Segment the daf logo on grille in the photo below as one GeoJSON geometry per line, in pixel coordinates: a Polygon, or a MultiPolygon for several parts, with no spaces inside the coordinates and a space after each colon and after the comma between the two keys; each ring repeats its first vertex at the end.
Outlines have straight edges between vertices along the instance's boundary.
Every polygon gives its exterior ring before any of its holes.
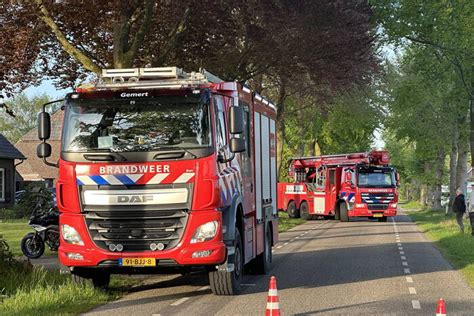
{"type": "Polygon", "coordinates": [[[153,195],[121,195],[117,196],[117,201],[120,203],[141,203],[146,202],[153,201],[153,195]]]}

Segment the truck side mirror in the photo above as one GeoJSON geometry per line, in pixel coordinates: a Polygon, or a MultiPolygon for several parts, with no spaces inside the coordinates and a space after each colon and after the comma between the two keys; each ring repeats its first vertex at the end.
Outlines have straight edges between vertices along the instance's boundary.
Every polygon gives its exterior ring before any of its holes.
{"type": "Polygon", "coordinates": [[[240,138],[231,138],[230,141],[230,150],[232,153],[236,153],[243,152],[246,150],[246,144],[244,139],[240,138]]]}
{"type": "Polygon", "coordinates": [[[50,144],[48,143],[42,142],[44,143],[40,143],[37,147],[37,155],[38,157],[43,159],[47,158],[51,156],[52,149],[50,144]]]}
{"type": "Polygon", "coordinates": [[[243,108],[235,106],[231,106],[229,109],[229,130],[231,134],[240,134],[244,132],[244,113],[243,108]]]}
{"type": "Polygon", "coordinates": [[[397,171],[396,173],[396,186],[399,187],[400,185],[400,175],[397,171]]]}
{"type": "Polygon", "coordinates": [[[42,111],[44,112],[39,113],[38,118],[38,136],[40,140],[44,141],[49,139],[50,138],[51,130],[51,122],[49,113],[42,111]]]}

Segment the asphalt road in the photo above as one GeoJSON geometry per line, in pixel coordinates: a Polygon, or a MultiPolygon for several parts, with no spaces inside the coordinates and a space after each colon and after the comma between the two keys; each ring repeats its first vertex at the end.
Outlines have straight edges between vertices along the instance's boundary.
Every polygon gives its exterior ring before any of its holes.
{"type": "Polygon", "coordinates": [[[386,223],[364,220],[345,223],[327,220],[310,221],[280,235],[280,242],[274,249],[274,265],[270,275],[265,276],[246,276],[242,286],[243,294],[233,297],[214,296],[207,285],[205,275],[197,273],[186,276],[175,275],[153,276],[147,279],[145,284],[132,289],[131,293],[119,300],[94,309],[88,315],[261,315],[265,312],[269,278],[271,274],[276,275],[281,312],[286,315],[329,314],[363,314],[434,315],[436,308],[436,302],[441,297],[445,298],[448,315],[474,315],[474,291],[470,289],[460,273],[454,270],[438,251],[406,216],[400,215],[386,223]]]}

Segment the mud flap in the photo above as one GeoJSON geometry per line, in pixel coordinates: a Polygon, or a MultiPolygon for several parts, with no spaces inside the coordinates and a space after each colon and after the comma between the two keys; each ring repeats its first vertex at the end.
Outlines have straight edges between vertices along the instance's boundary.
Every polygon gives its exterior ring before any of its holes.
{"type": "Polygon", "coordinates": [[[227,245],[227,256],[226,261],[222,264],[216,266],[216,268],[218,271],[227,272],[233,272],[235,268],[234,263],[235,248],[232,244],[232,246],[227,245]]]}

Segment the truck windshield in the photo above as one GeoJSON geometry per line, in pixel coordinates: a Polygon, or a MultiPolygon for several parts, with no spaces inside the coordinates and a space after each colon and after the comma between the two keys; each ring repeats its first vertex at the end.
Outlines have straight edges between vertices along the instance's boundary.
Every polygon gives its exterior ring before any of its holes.
{"type": "Polygon", "coordinates": [[[394,171],[390,168],[358,168],[358,187],[394,187],[396,184],[394,171]]]}
{"type": "Polygon", "coordinates": [[[134,100],[127,99],[89,100],[71,100],[67,106],[62,141],[62,147],[64,152],[137,152],[181,148],[181,149],[211,147],[209,105],[201,102],[199,96],[164,96],[134,100]]]}

